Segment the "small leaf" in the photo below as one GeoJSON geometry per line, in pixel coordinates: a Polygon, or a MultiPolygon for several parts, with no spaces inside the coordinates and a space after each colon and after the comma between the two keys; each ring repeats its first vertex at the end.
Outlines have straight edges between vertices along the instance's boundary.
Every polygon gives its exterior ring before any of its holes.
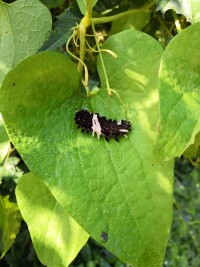
{"type": "Polygon", "coordinates": [[[20,224],[22,219],[18,208],[18,205],[9,201],[9,196],[5,197],[0,197],[0,258],[2,258],[10,248],[14,242],[17,234],[19,232],[20,224]]]}
{"type": "Polygon", "coordinates": [[[161,10],[162,13],[165,13],[167,10],[172,9],[178,14],[182,14],[186,17],[187,21],[191,22],[193,24],[200,21],[200,1],[194,0],[157,0],[157,4],[158,6],[157,10],[161,10]]]}
{"type": "Polygon", "coordinates": [[[1,12],[0,21],[0,33],[1,31],[0,39],[1,49],[0,60],[0,83],[1,83],[6,73],[17,63],[24,58],[36,52],[40,48],[44,41],[47,37],[51,29],[51,15],[48,10],[40,1],[36,0],[18,0],[10,4],[7,4],[0,0],[0,8],[1,12]]]}
{"type": "Polygon", "coordinates": [[[169,160],[182,154],[188,146],[194,143],[195,137],[200,130],[200,121],[199,117],[200,111],[200,98],[199,94],[200,86],[200,36],[199,34],[200,30],[200,23],[196,23],[182,31],[176,36],[172,40],[167,47],[162,57],[159,81],[160,107],[160,116],[155,147],[155,159],[159,161],[165,160],[169,160]],[[189,43],[188,40],[192,40],[189,43]]]}
{"type": "Polygon", "coordinates": [[[99,141],[90,135],[84,134],[76,127],[74,120],[76,109],[85,108],[92,112],[98,112],[106,117],[119,120],[125,118],[125,114],[120,102],[115,94],[111,96],[109,109],[104,73],[99,62],[99,72],[101,79],[102,89],[94,96],[87,98],[80,95],[79,90],[79,75],[74,65],[66,56],[51,52],[44,52],[30,57],[14,67],[9,73],[3,83],[0,94],[1,109],[5,122],[13,143],[30,169],[47,185],[56,199],[83,228],[96,240],[121,259],[132,264],[134,267],[161,266],[164,255],[172,218],[172,207],[173,161],[162,165],[152,165],[153,144],[158,116],[158,92],[157,87],[160,62],[163,50],[157,41],[144,33],[133,30],[128,30],[112,36],[106,42],[103,48],[111,50],[118,55],[118,59],[113,58],[110,54],[102,53],[111,88],[117,91],[123,101],[127,114],[127,119],[131,121],[132,129],[127,139],[122,137],[119,143],[112,139],[108,144],[102,137],[99,141]],[[12,103],[8,110],[8,103],[12,103]]]}
{"type": "Polygon", "coordinates": [[[21,212],[24,219],[28,225],[33,243],[35,249],[38,257],[43,264],[49,267],[65,267],[69,265],[76,256],[81,248],[84,246],[88,238],[88,234],[72,219],[64,208],[59,205],[47,187],[35,176],[31,172],[21,177],[16,189],[17,201],[21,212]]]}
{"type": "Polygon", "coordinates": [[[74,26],[75,28],[80,21],[82,16],[80,12],[77,6],[77,8],[73,6],[73,7],[67,9],[65,12],[58,16],[58,19],[56,23],[55,28],[52,32],[48,39],[41,48],[40,51],[49,50],[55,50],[59,48],[62,48],[63,45],[67,43],[68,40],[72,34],[74,26]]]}

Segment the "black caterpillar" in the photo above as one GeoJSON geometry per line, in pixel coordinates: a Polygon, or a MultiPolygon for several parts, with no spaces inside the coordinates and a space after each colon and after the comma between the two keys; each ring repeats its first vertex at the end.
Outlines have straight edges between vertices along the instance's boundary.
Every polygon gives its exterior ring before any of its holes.
{"type": "Polygon", "coordinates": [[[109,141],[110,138],[114,138],[116,141],[120,141],[117,139],[121,136],[123,136],[127,137],[126,133],[127,134],[130,130],[131,132],[131,125],[129,121],[123,120],[122,120],[118,122],[116,120],[108,119],[107,120],[105,116],[101,116],[97,113],[95,114],[83,109],[79,111],[76,111],[75,118],[75,122],[78,128],[81,128],[83,133],[88,132],[86,133],[92,132],[93,137],[96,132],[97,134],[98,139],[99,139],[101,135],[105,137],[106,141],[109,141]]]}

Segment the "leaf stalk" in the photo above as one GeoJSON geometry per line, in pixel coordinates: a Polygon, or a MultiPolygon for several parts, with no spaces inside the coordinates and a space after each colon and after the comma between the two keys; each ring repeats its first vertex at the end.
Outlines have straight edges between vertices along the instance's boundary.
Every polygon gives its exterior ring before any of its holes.
{"type": "MultiPolygon", "coordinates": [[[[80,46],[80,51],[79,60],[80,58],[77,68],[78,68],[79,76],[80,74],[80,79],[82,79],[83,69],[84,65],[83,67],[82,61],[83,63],[84,61],[86,50],[86,46],[85,42],[86,32],[87,28],[91,25],[92,7],[92,0],[86,0],[86,11],[85,15],[82,19],[79,26],[78,30],[79,34],[80,46]]],[[[86,85],[87,87],[87,84],[86,85]]],[[[87,93],[88,95],[88,92],[87,93]]]]}
{"type": "Polygon", "coordinates": [[[132,9],[121,13],[116,15],[103,17],[99,18],[92,18],[92,21],[94,25],[97,24],[99,24],[111,22],[116,20],[121,19],[134,14],[146,12],[149,12],[149,9],[155,5],[156,1],[157,0],[154,0],[149,3],[145,4],[145,5],[138,9],[132,9]]]}

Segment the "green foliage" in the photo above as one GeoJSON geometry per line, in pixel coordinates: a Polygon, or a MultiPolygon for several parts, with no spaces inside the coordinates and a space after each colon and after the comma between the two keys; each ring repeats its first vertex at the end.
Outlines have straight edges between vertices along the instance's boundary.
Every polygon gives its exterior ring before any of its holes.
{"type": "Polygon", "coordinates": [[[189,158],[189,159],[195,156],[198,157],[200,156],[199,151],[200,153],[199,149],[200,145],[200,132],[195,136],[195,140],[194,143],[187,148],[184,152],[184,154],[183,152],[184,157],[189,158]]]}
{"type": "Polygon", "coordinates": [[[47,8],[43,5],[37,0],[18,0],[10,4],[5,3],[0,0],[0,9],[1,13],[0,22],[0,32],[2,33],[0,37],[1,46],[0,63],[0,85],[6,73],[16,64],[25,57],[30,55],[36,52],[40,48],[44,41],[47,37],[51,29],[51,16],[47,8]]]}
{"type": "MultiPolygon", "coordinates": [[[[5,158],[8,152],[9,148],[9,144],[10,144],[8,135],[7,134],[1,114],[0,115],[0,166],[3,162],[3,161],[5,158]]],[[[1,180],[1,174],[0,176],[0,182],[1,180]]]]}
{"type": "MultiPolygon", "coordinates": [[[[8,5],[0,0],[0,9],[3,15],[0,22],[2,51],[0,58],[0,81],[4,80],[0,89],[0,107],[11,142],[9,140],[2,121],[0,127],[0,148],[2,152],[1,159],[0,174],[3,178],[0,190],[1,195],[7,196],[6,190],[12,180],[12,188],[9,194],[15,209],[19,214],[12,189],[18,183],[16,192],[20,210],[29,227],[32,239],[38,256],[43,263],[51,267],[69,265],[86,241],[89,235],[97,242],[133,267],[162,266],[172,218],[173,182],[173,169],[174,157],[184,154],[189,157],[197,156],[193,160],[199,161],[199,67],[199,36],[200,24],[196,23],[187,28],[186,20],[197,23],[200,6],[192,0],[184,10],[186,18],[175,14],[183,11],[183,2],[178,8],[174,1],[159,1],[157,8],[164,12],[170,7],[176,11],[168,11],[166,22],[159,12],[155,14],[155,1],[114,1],[108,2],[87,0],[74,2],[63,14],[63,1],[47,1],[54,18],[59,14],[55,27],[48,40],[44,43],[52,25],[49,10],[37,0],[18,0],[8,5]],[[125,118],[131,122],[132,130],[126,138],[121,138],[118,144],[113,138],[108,144],[102,136],[99,140],[77,129],[74,120],[75,110],[83,108],[118,121],[125,118]],[[31,172],[18,179],[27,170],[19,167],[21,157],[31,172]],[[95,5],[105,9],[104,16],[90,10],[95,5]],[[61,54],[54,52],[43,52],[33,55],[37,50],[59,50],[61,54]],[[91,92],[92,82],[101,89],[91,92]],[[160,44],[167,46],[164,52],[160,44]],[[145,27],[146,34],[140,32],[145,27]],[[11,149],[12,145],[19,153],[11,149]],[[66,57],[65,47],[69,55],[66,57]],[[192,13],[188,14],[189,7],[192,13]]],[[[1,212],[1,254],[5,254],[12,244],[19,229],[19,220],[12,217],[13,231],[12,239],[8,237],[5,221],[12,220],[6,214],[6,204],[2,201],[1,212]]],[[[185,257],[176,262],[177,252],[170,248],[169,256],[178,265],[197,264],[185,257]]],[[[111,260],[103,260],[91,257],[87,262],[87,266],[111,264],[111,260]]],[[[116,266],[123,266],[115,258],[116,266]]],[[[180,227],[179,236],[183,232],[180,227]]],[[[8,196],[1,201],[8,200],[8,196]]]]}
{"type": "Polygon", "coordinates": [[[23,171],[17,166],[19,164],[20,160],[18,157],[8,157],[7,155],[7,157],[0,168],[0,177],[4,179],[5,180],[14,180],[17,184],[18,179],[23,175],[23,171]]]}
{"type": "Polygon", "coordinates": [[[50,9],[57,7],[60,7],[64,4],[65,0],[42,0],[40,1],[50,9]]]}
{"type": "Polygon", "coordinates": [[[12,245],[19,230],[20,224],[22,218],[21,218],[17,204],[15,203],[10,202],[9,197],[10,196],[2,197],[0,195],[0,258],[2,258],[6,253],[12,245]]]}
{"type": "MultiPolygon", "coordinates": [[[[164,263],[163,267],[170,267],[179,266],[181,261],[182,267],[196,267],[200,265],[199,252],[198,245],[200,241],[199,214],[200,193],[199,180],[199,169],[192,166],[187,160],[181,159],[176,159],[175,172],[174,197],[175,200],[173,222],[171,232],[169,239],[164,263]]],[[[30,238],[25,223],[22,223],[21,229],[12,248],[1,261],[1,266],[24,267],[30,266],[39,267],[44,267],[38,260],[33,250],[30,238]]],[[[107,267],[115,266],[118,267],[126,267],[130,266],[121,262],[97,243],[93,240],[90,239],[86,245],[82,249],[76,259],[70,265],[70,267],[98,266],[107,267]]]]}
{"type": "Polygon", "coordinates": [[[40,51],[49,50],[56,50],[62,48],[63,45],[67,43],[68,40],[72,34],[73,27],[77,27],[76,26],[80,21],[82,16],[80,12],[76,7],[77,6],[73,6],[64,11],[61,15],[58,16],[57,21],[55,25],[55,29],[51,32],[51,34],[48,39],[43,45],[40,49],[40,51]]]}
{"type": "MultiPolygon", "coordinates": [[[[155,90],[157,81],[159,64],[163,51],[160,45],[152,38],[142,33],[131,30],[112,37],[105,48],[111,48],[118,56],[118,60],[113,59],[109,54],[104,59],[109,76],[111,87],[120,91],[130,120],[134,122],[133,131],[128,140],[121,140],[120,145],[113,141],[108,144],[103,140],[94,140],[89,136],[85,136],[81,133],[77,133],[77,129],[73,122],[75,108],[88,107],[108,116],[107,95],[104,90],[93,98],[86,99],[78,94],[78,74],[69,59],[64,56],[54,53],[43,53],[30,57],[12,69],[4,81],[1,92],[1,99],[5,98],[13,103],[12,108],[8,110],[5,101],[1,106],[3,115],[12,140],[31,171],[39,176],[49,188],[59,203],[68,210],[71,216],[90,233],[95,239],[101,243],[101,233],[106,232],[109,236],[108,241],[103,245],[119,257],[135,265],[145,266],[151,262],[161,264],[163,257],[168,234],[171,223],[172,195],[172,163],[161,166],[152,166],[152,155],[153,141],[157,119],[156,113],[157,109],[158,94],[155,90]],[[150,250],[156,252],[144,258],[142,254],[147,253],[147,243],[150,250]],[[120,65],[122,71],[112,75],[114,67],[117,71],[120,65]],[[148,53],[148,61],[141,58],[144,53],[148,53]],[[130,153],[123,153],[123,157],[118,153],[119,149],[130,153]],[[115,220],[117,213],[122,220],[115,220]],[[158,206],[157,198],[161,199],[162,195],[162,200],[158,206]],[[162,215],[158,225],[157,218],[162,215]],[[150,101],[152,105],[144,107],[150,101]],[[28,78],[26,69],[31,74],[28,78]],[[94,170],[99,174],[94,177],[94,170]],[[130,43],[135,45],[130,49],[130,43]],[[152,59],[155,63],[152,68],[152,59]],[[100,155],[94,158],[93,154],[100,155]],[[131,235],[134,239],[128,240],[131,235]],[[167,216],[162,216],[164,211],[167,216]],[[134,249],[135,255],[131,254],[134,249]],[[132,190],[138,188],[137,192],[132,190]],[[139,96],[134,99],[134,95],[139,96]],[[140,242],[135,242],[135,238],[140,242]]],[[[119,119],[124,117],[123,109],[119,109],[119,101],[115,96],[111,103],[111,116],[119,119]]],[[[99,66],[103,89],[105,87],[102,72],[99,66]]]]}
{"type": "Polygon", "coordinates": [[[134,14],[125,18],[123,18],[113,22],[112,24],[112,28],[110,34],[115,34],[124,30],[129,29],[133,29],[140,30],[144,28],[148,23],[150,19],[150,13],[144,12],[145,13],[135,14],[134,14]]]}
{"type": "Polygon", "coordinates": [[[174,210],[173,223],[166,253],[165,261],[164,266],[167,267],[181,266],[184,267],[195,267],[200,266],[199,250],[200,234],[200,230],[199,226],[200,220],[200,188],[199,184],[200,176],[199,167],[194,168],[194,167],[190,165],[186,159],[176,160],[175,177],[177,178],[175,179],[174,210]]]}
{"type": "Polygon", "coordinates": [[[48,188],[35,176],[31,172],[23,176],[17,186],[16,192],[17,200],[20,210],[25,221],[27,222],[34,246],[37,254],[41,262],[46,265],[51,267],[52,266],[63,267],[68,266],[70,262],[74,259],[79,251],[87,241],[88,235],[69,215],[58,203],[52,195],[48,188]]]}
{"type": "Polygon", "coordinates": [[[199,55],[199,39],[200,23],[196,23],[181,32],[175,37],[173,39],[167,47],[162,57],[159,81],[160,109],[160,119],[157,132],[155,155],[158,160],[168,160],[182,154],[187,147],[193,143],[196,135],[200,130],[199,111],[200,113],[199,98],[199,90],[200,86],[199,77],[199,72],[200,64],[198,59],[199,55]],[[193,41],[188,47],[188,40],[190,37],[193,41]]]}

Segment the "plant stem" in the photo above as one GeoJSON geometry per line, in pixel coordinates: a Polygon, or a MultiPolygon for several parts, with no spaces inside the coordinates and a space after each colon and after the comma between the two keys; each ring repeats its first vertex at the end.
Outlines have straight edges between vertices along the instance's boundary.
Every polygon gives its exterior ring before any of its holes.
{"type": "MultiPolygon", "coordinates": [[[[70,51],[68,47],[69,47],[69,44],[72,38],[73,38],[73,34],[72,34],[68,41],[66,45],[66,50],[69,54],[70,55],[76,59],[77,61],[81,63],[84,68],[85,72],[85,76],[83,84],[84,84],[86,91],[86,95],[89,96],[88,82],[89,74],[88,76],[88,71],[87,67],[84,62],[79,59],[81,58],[79,58],[72,53],[70,51]]],[[[80,77],[80,80],[82,80],[82,77],[80,77]]]]}
{"type": "Polygon", "coordinates": [[[158,20],[164,29],[170,37],[174,37],[173,36],[171,32],[164,23],[162,19],[158,13],[157,18],[158,20]]]}
{"type": "Polygon", "coordinates": [[[98,18],[92,18],[93,25],[94,24],[99,24],[111,22],[128,16],[138,13],[147,12],[149,12],[149,9],[155,5],[156,1],[157,0],[154,0],[149,3],[138,9],[134,9],[120,13],[116,15],[104,17],[98,18]]]}
{"type": "Polygon", "coordinates": [[[178,18],[176,12],[172,10],[172,14],[175,21],[175,24],[177,31],[178,32],[182,31],[180,23],[178,18]]]}
{"type": "MultiPolygon", "coordinates": [[[[110,87],[109,80],[107,74],[106,69],[102,55],[102,52],[99,45],[96,34],[95,28],[92,20],[91,24],[95,40],[97,48],[99,52],[99,55],[103,71],[106,84],[108,96],[108,106],[110,111],[110,97],[112,94],[113,92],[116,95],[120,102],[123,108],[125,115],[125,116],[127,115],[126,112],[123,101],[122,100],[118,92],[110,87]]],[[[117,58],[117,55],[113,52],[110,54],[115,57],[113,58],[117,58]]]]}
{"type": "Polygon", "coordinates": [[[91,24],[92,6],[92,0],[86,0],[86,13],[84,17],[82,19],[80,23],[78,31],[79,31],[80,47],[80,57],[79,55],[80,60],[77,67],[78,68],[79,76],[80,74],[80,79],[82,79],[83,70],[83,66],[82,62],[84,62],[86,48],[85,43],[86,30],[91,24]]]}
{"type": "MultiPolygon", "coordinates": [[[[100,62],[101,60],[102,67],[104,74],[106,84],[108,95],[111,95],[112,93],[109,83],[106,70],[103,59],[102,54],[103,53],[99,52],[100,62]]],[[[100,47],[97,39],[95,28],[93,23],[93,19],[91,23],[91,24],[95,40],[96,44],[98,50],[100,51],[100,47]]]]}

